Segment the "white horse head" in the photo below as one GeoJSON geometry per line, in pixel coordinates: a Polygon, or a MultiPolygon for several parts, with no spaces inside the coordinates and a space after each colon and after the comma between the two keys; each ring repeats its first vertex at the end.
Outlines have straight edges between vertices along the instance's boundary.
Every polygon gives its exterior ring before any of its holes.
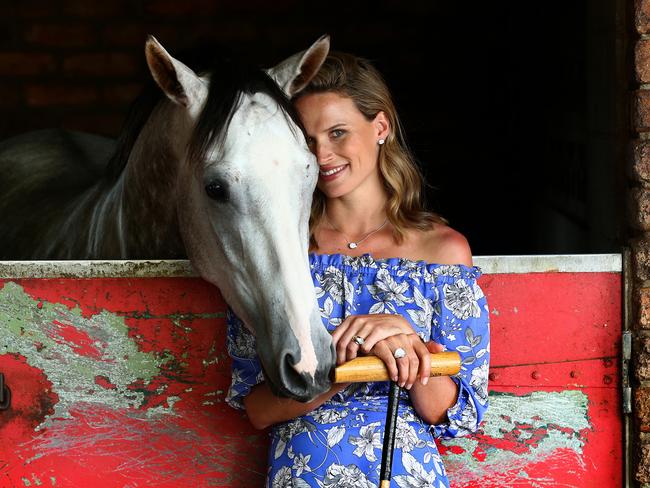
{"type": "Polygon", "coordinates": [[[329,374],[335,362],[335,352],[329,335],[322,323],[309,270],[308,257],[308,219],[318,171],[315,159],[309,150],[289,98],[307,84],[320,67],[329,50],[329,38],[323,37],[305,51],[295,55],[268,71],[241,71],[230,68],[202,77],[168,54],[155,39],[150,38],[146,46],[146,56],[153,77],[174,106],[169,122],[178,144],[172,148],[180,162],[178,176],[178,216],[182,239],[191,262],[204,279],[218,286],[226,301],[256,336],[258,352],[269,384],[279,394],[308,401],[329,387],[329,374]]]}

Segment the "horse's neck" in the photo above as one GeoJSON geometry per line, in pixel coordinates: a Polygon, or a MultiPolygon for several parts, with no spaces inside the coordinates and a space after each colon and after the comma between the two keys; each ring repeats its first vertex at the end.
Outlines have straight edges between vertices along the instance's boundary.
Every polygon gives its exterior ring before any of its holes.
{"type": "Polygon", "coordinates": [[[139,258],[176,258],[185,256],[178,229],[176,207],[176,180],[178,163],[170,147],[169,136],[170,127],[165,127],[165,119],[157,109],[142,130],[129,156],[128,163],[116,181],[112,182],[102,181],[93,191],[96,195],[87,214],[90,218],[88,246],[93,256],[100,257],[139,258]]]}

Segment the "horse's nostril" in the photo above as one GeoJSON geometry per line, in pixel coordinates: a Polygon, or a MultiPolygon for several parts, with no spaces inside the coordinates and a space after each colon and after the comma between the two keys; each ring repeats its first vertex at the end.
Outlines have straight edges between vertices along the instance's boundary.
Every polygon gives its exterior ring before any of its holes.
{"type": "Polygon", "coordinates": [[[299,401],[306,402],[311,400],[328,389],[331,384],[329,375],[330,371],[330,367],[319,368],[316,372],[314,376],[303,372],[298,372],[295,368],[295,359],[288,353],[279,364],[277,369],[279,376],[276,381],[271,382],[273,391],[280,396],[292,398],[299,401]]]}

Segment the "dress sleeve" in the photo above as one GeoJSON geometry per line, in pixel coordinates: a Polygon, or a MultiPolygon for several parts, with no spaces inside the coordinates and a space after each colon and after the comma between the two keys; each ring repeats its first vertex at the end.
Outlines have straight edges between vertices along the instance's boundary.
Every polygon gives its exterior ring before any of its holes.
{"type": "Polygon", "coordinates": [[[451,379],[459,386],[457,402],[447,410],[447,422],[433,426],[435,437],[450,438],[467,435],[476,431],[488,407],[488,379],[490,348],[489,327],[489,310],[486,298],[477,282],[480,271],[477,267],[474,275],[466,274],[446,280],[438,286],[438,300],[434,309],[431,339],[443,345],[446,350],[459,352],[461,359],[461,371],[451,379]]]}
{"type": "Polygon", "coordinates": [[[229,308],[227,314],[227,350],[232,360],[232,381],[225,400],[231,407],[238,409],[244,409],[243,400],[245,396],[249,394],[252,387],[264,381],[261,365],[256,352],[255,338],[242,322],[229,308]]]}

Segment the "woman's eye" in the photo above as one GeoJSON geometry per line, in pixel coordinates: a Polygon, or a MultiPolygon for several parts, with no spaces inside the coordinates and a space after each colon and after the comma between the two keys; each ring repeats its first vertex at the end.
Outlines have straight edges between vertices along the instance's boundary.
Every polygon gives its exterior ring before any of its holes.
{"type": "Polygon", "coordinates": [[[228,201],[228,191],[227,186],[224,182],[218,181],[212,181],[205,186],[205,190],[208,197],[216,201],[223,202],[228,201]]]}
{"type": "Polygon", "coordinates": [[[332,130],[331,134],[333,138],[338,138],[342,136],[345,132],[344,130],[340,129],[335,129],[333,130],[332,130]]]}

